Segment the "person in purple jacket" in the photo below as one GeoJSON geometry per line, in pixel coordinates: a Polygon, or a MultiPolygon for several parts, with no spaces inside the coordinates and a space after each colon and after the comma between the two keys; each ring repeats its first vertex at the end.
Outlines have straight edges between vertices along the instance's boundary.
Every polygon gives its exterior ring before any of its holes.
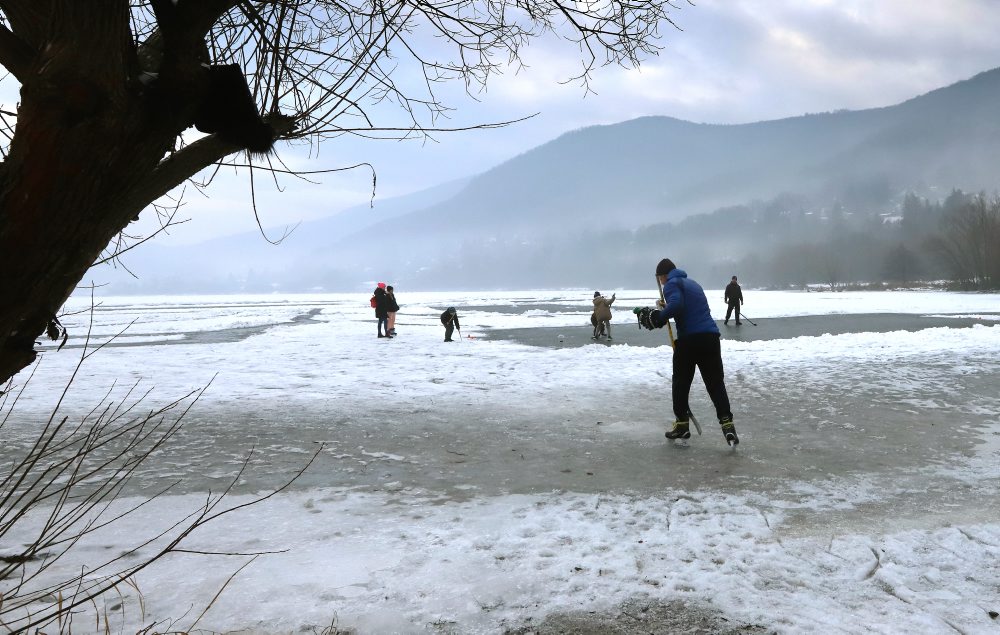
{"type": "Polygon", "coordinates": [[[673,317],[677,327],[677,337],[674,345],[672,387],[673,410],[676,418],[673,428],[664,435],[670,439],[689,439],[689,392],[697,366],[714,406],[726,441],[731,447],[740,443],[735,428],[725,383],[720,343],[720,330],[711,315],[705,292],[699,284],[688,277],[685,271],[678,269],[670,259],[665,258],[658,263],[655,272],[658,282],[662,287],[663,299],[658,310],[649,313],[651,327],[661,328],[673,317]]]}

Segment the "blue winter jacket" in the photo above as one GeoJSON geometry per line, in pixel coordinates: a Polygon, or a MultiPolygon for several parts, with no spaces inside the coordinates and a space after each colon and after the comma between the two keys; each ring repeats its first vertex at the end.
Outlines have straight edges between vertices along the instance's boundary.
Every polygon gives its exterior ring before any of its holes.
{"type": "Polygon", "coordinates": [[[663,287],[663,293],[666,304],[665,308],[656,312],[655,322],[664,324],[668,318],[674,318],[677,326],[677,340],[698,333],[721,333],[711,314],[705,292],[698,283],[688,278],[686,272],[680,269],[673,269],[668,273],[666,282],[663,287]]]}

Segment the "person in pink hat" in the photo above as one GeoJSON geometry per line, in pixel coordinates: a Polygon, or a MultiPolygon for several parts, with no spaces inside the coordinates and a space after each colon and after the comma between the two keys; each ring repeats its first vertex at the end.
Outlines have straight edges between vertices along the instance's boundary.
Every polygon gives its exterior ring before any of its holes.
{"type": "Polygon", "coordinates": [[[375,313],[378,323],[378,337],[381,338],[385,337],[392,338],[388,325],[388,311],[389,303],[386,291],[386,283],[380,281],[374,291],[375,307],[375,313]],[[385,331],[383,334],[383,327],[385,331]]]}

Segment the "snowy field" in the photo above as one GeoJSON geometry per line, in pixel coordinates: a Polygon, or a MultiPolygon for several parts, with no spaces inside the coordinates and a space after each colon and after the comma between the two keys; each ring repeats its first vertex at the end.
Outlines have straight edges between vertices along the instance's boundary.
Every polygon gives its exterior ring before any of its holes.
{"type": "MultiPolygon", "coordinates": [[[[107,344],[84,362],[59,411],[77,422],[106,399],[119,401],[133,384],[151,392],[146,408],[209,386],[185,419],[185,426],[131,483],[131,501],[178,480],[173,492],[80,544],[52,572],[77,570],[86,561],[141,543],[227,485],[252,446],[255,453],[229,504],[238,504],[283,483],[321,447],[317,460],[293,486],[270,500],[221,518],[185,543],[190,550],[238,553],[270,551],[239,572],[213,604],[212,597],[251,556],[175,554],[137,575],[137,586],[110,600],[129,633],[147,625],[218,632],[317,633],[330,626],[356,633],[703,632],[759,633],[1000,633],[1000,296],[938,292],[745,292],[753,325],[723,327],[723,360],[741,446],[727,448],[700,380],[696,377],[691,402],[705,432],[680,448],[662,438],[670,422],[670,353],[665,331],[638,331],[630,308],[654,302],[650,291],[617,291],[612,345],[590,341],[591,290],[550,292],[408,293],[400,289],[396,339],[377,339],[367,294],[297,296],[125,297],[72,299],[65,319],[72,338],[59,353],[50,342],[2,431],[4,464],[35,438],[84,351],[107,344]],[[446,345],[438,316],[448,306],[457,306],[464,338],[446,345]]],[[[725,315],[721,289],[709,291],[717,320],[725,315]]]]}

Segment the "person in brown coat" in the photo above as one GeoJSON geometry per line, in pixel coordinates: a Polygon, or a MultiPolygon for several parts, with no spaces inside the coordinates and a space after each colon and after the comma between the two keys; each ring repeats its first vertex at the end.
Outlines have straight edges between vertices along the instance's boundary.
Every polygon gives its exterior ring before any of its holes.
{"type": "Polygon", "coordinates": [[[605,334],[608,340],[613,339],[611,335],[610,322],[612,318],[611,306],[615,300],[615,294],[609,299],[605,298],[599,291],[595,291],[593,300],[594,310],[592,314],[591,321],[594,327],[592,339],[597,339],[601,333],[605,334]]]}

